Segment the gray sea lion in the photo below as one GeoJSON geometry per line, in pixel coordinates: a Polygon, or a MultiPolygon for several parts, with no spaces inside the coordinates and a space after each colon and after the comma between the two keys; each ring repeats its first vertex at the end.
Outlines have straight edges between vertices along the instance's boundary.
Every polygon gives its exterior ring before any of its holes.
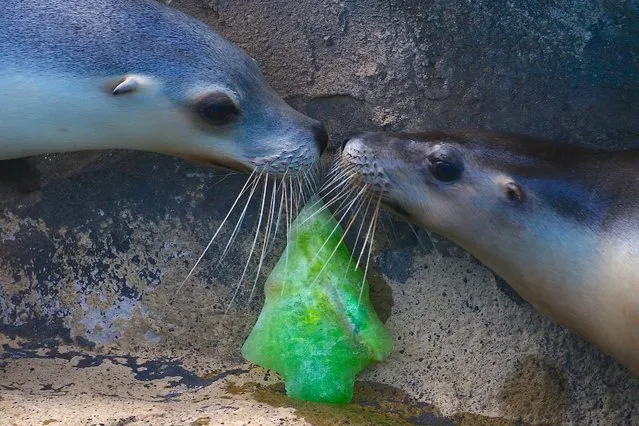
{"type": "Polygon", "coordinates": [[[639,150],[612,150],[592,149],[518,135],[475,131],[434,131],[425,133],[364,133],[344,142],[340,161],[350,172],[350,180],[357,186],[367,185],[369,195],[409,221],[452,239],[505,279],[526,300],[560,324],[581,334],[639,374],[639,150]]]}
{"type": "Polygon", "coordinates": [[[255,62],[241,50],[202,23],[187,15],[153,0],[18,0],[3,3],[0,9],[0,160],[57,152],[119,148],[159,152],[242,171],[262,168],[273,174],[294,173],[315,164],[327,142],[327,135],[322,125],[291,108],[268,86],[255,62]]]}

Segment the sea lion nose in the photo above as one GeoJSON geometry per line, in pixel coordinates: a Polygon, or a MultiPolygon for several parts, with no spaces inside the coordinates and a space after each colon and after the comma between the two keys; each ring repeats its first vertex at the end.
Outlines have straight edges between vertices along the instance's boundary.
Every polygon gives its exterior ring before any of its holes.
{"type": "Polygon", "coordinates": [[[350,138],[346,138],[346,140],[345,138],[341,144],[341,151],[343,151],[346,145],[350,140],[350,138]]]}
{"type": "Polygon", "coordinates": [[[321,123],[316,123],[318,124],[314,124],[312,130],[321,155],[325,150],[328,144],[329,137],[327,132],[325,128],[321,123]]]}

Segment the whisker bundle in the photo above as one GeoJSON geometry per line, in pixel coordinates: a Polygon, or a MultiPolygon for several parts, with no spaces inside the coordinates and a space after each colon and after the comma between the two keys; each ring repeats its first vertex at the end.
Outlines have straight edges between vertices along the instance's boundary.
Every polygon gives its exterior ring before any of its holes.
{"type": "Polygon", "coordinates": [[[271,176],[265,168],[256,168],[250,174],[228,212],[176,291],[176,296],[187,281],[192,278],[196,270],[210,249],[223,233],[223,228],[228,225],[232,214],[239,209],[239,217],[229,230],[230,234],[212,270],[217,270],[228,256],[238,237],[242,234],[240,230],[248,213],[249,207],[256,197],[256,193],[260,193],[259,213],[247,260],[244,264],[240,278],[235,286],[229,303],[225,311],[227,313],[238,296],[251,266],[255,264],[256,272],[248,299],[252,299],[269,251],[280,233],[280,228],[284,228],[287,243],[292,222],[299,213],[301,207],[317,190],[319,178],[318,168],[314,167],[302,172],[294,172],[288,169],[278,178],[271,176]],[[244,205],[238,209],[242,201],[244,205]],[[257,190],[261,185],[262,191],[257,190]]]}

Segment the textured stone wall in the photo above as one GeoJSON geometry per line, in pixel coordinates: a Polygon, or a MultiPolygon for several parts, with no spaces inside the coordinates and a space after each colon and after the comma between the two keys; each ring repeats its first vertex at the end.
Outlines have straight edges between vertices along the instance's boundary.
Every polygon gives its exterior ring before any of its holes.
{"type": "MultiPolygon", "coordinates": [[[[169,4],[200,18],[246,50],[259,63],[271,84],[293,105],[328,124],[333,147],[355,131],[372,129],[405,130],[459,127],[515,131],[591,145],[636,146],[639,142],[639,7],[638,1],[583,1],[545,2],[523,1],[273,1],[173,0],[169,4]]],[[[261,308],[261,296],[248,300],[256,271],[254,263],[238,299],[225,314],[248,255],[259,206],[252,205],[228,260],[215,270],[216,261],[233,228],[228,226],[189,282],[177,289],[230,207],[245,178],[229,176],[176,159],[144,153],[112,152],[55,155],[29,159],[30,167],[39,173],[39,190],[25,191],[35,181],[17,170],[18,179],[0,182],[0,326],[6,341],[0,362],[0,383],[34,395],[37,390],[17,385],[16,370],[78,356],[89,366],[111,362],[143,382],[179,376],[178,389],[194,390],[213,385],[200,378],[212,371],[238,377],[246,370],[238,351],[261,308]],[[135,361],[113,361],[104,354],[126,355],[130,360],[179,358],[179,366],[144,374],[135,361]]],[[[404,224],[387,219],[378,239],[374,285],[377,306],[397,344],[392,358],[363,375],[365,380],[395,386],[417,402],[431,404],[444,415],[467,412],[537,423],[639,424],[639,380],[584,340],[544,319],[497,277],[458,247],[443,238],[420,232],[416,238],[404,224]]],[[[280,239],[270,252],[261,276],[266,277],[282,248],[280,239]]]]}

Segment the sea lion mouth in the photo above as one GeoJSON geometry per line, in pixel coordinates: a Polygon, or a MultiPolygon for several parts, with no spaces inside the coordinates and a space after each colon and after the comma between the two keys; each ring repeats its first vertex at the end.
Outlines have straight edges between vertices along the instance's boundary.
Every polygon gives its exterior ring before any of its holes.
{"type": "Polygon", "coordinates": [[[206,165],[210,165],[220,169],[247,174],[253,172],[251,167],[240,162],[235,162],[215,161],[211,161],[206,165]]]}
{"type": "MultiPolygon", "coordinates": [[[[245,161],[226,156],[206,156],[190,155],[181,157],[187,160],[192,161],[205,166],[210,166],[235,172],[244,173],[251,173],[255,170],[263,170],[273,176],[281,176],[285,174],[292,175],[302,174],[313,167],[314,163],[311,159],[304,157],[294,158],[289,152],[269,158],[262,158],[247,160],[245,161]]],[[[176,153],[172,155],[178,156],[176,153]]]]}
{"type": "Polygon", "coordinates": [[[383,208],[402,219],[411,222],[412,220],[412,215],[397,203],[391,196],[388,191],[388,187],[384,188],[381,184],[372,185],[368,183],[360,176],[352,176],[349,180],[352,185],[360,190],[362,190],[366,185],[367,187],[363,195],[374,202],[378,201],[383,208]]]}
{"type": "Polygon", "coordinates": [[[386,210],[406,221],[411,222],[412,220],[412,215],[402,207],[388,200],[382,199],[381,204],[386,210]]]}
{"type": "Polygon", "coordinates": [[[254,168],[251,164],[248,164],[241,161],[226,157],[214,157],[192,156],[181,156],[185,159],[206,166],[212,166],[221,169],[242,173],[251,173],[254,168]]]}
{"type": "Polygon", "coordinates": [[[382,206],[388,210],[403,218],[404,219],[409,219],[413,216],[409,213],[402,207],[389,201],[382,201],[382,206]]]}
{"type": "Polygon", "coordinates": [[[400,218],[410,222],[412,215],[397,203],[390,193],[393,186],[385,171],[373,160],[370,159],[371,155],[356,155],[343,153],[338,160],[341,168],[351,171],[347,175],[348,180],[352,186],[361,190],[365,188],[364,195],[368,198],[377,201],[378,199],[382,207],[400,218]]]}
{"type": "Polygon", "coordinates": [[[345,170],[349,171],[346,177],[353,187],[361,189],[365,188],[365,195],[370,198],[376,198],[381,197],[381,202],[392,202],[388,197],[388,192],[392,187],[391,183],[384,172],[375,168],[371,169],[362,165],[351,162],[342,158],[341,163],[341,167],[345,170]]]}

